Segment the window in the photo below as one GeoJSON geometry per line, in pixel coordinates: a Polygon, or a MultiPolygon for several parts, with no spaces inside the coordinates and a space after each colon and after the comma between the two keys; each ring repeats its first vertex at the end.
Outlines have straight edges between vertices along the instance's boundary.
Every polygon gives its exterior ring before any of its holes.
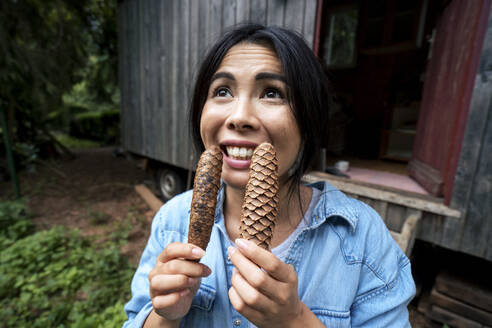
{"type": "Polygon", "coordinates": [[[326,36],[323,43],[323,50],[324,54],[323,58],[325,65],[329,68],[339,68],[354,67],[356,63],[356,39],[358,19],[358,7],[345,7],[340,9],[329,12],[326,36]]]}

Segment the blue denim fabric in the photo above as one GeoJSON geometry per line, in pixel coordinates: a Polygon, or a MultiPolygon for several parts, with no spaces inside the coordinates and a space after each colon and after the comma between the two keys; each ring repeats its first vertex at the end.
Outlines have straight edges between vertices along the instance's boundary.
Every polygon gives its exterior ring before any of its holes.
{"type": "MultiPolygon", "coordinates": [[[[415,293],[415,287],[410,268],[410,262],[392,238],[384,223],[373,209],[361,202],[346,196],[328,183],[317,183],[310,186],[321,190],[321,196],[310,223],[292,244],[285,262],[293,265],[298,275],[298,293],[300,298],[327,327],[409,327],[407,306],[415,293]]],[[[219,194],[214,226],[210,242],[202,261],[212,269],[212,274],[202,280],[200,288],[194,298],[189,312],[182,322],[180,327],[249,327],[249,322],[236,311],[229,301],[228,296],[233,266],[227,256],[227,247],[232,244],[226,233],[222,211],[223,189],[219,194]]],[[[154,266],[157,257],[167,244],[175,241],[186,242],[187,238],[189,211],[192,195],[190,191],[176,197],[165,204],[157,214],[153,222],[151,234],[132,282],[132,299],[124,306],[129,319],[122,327],[141,327],[152,308],[147,275],[154,266]]]]}

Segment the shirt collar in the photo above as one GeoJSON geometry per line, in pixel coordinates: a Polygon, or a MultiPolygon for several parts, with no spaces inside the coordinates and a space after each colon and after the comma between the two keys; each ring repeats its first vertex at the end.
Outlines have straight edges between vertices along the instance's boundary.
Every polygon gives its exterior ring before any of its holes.
{"type": "Polygon", "coordinates": [[[310,227],[314,228],[329,220],[334,221],[338,219],[341,219],[350,225],[352,232],[356,230],[359,214],[352,200],[336,188],[327,182],[320,181],[315,183],[309,184],[310,187],[319,189],[321,192],[320,199],[313,213],[313,220],[311,220],[310,227]]]}
{"type": "MultiPolygon", "coordinates": [[[[307,185],[310,187],[319,189],[321,192],[320,199],[313,212],[313,218],[310,222],[308,228],[313,229],[322,224],[327,220],[334,220],[341,219],[350,225],[352,232],[356,229],[358,221],[358,213],[351,199],[336,188],[327,182],[317,182],[307,185]]],[[[222,181],[218,195],[215,218],[216,223],[223,218],[223,204],[225,196],[225,185],[222,181]]]]}

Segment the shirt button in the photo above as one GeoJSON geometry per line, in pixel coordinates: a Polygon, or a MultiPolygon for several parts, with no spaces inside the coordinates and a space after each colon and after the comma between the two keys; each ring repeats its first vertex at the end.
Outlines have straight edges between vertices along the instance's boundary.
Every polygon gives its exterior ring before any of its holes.
{"type": "Polygon", "coordinates": [[[235,319],[233,322],[234,326],[240,326],[241,324],[241,320],[239,319],[235,319]]]}

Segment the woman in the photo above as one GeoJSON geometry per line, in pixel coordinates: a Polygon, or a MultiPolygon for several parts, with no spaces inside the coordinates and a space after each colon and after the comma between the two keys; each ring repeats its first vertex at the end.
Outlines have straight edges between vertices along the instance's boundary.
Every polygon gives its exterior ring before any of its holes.
{"type": "Polygon", "coordinates": [[[164,205],[154,219],[151,235],[132,283],[133,297],[125,307],[129,319],[124,326],[170,327],[409,327],[407,306],[415,291],[409,261],[393,240],[381,219],[370,207],[346,196],[327,183],[319,183],[307,186],[301,185],[301,178],[313,161],[319,148],[319,138],[326,126],[330,95],[324,73],[311,51],[300,37],[286,29],[245,24],[226,34],[208,53],[197,78],[191,110],[191,125],[195,143],[200,151],[215,145],[222,149],[224,156],[222,175],[223,186],[219,192],[214,228],[206,251],[187,243],[188,218],[192,192],[187,192],[176,197],[164,205]],[[238,239],[242,204],[252,149],[263,142],[269,142],[275,146],[279,163],[279,211],[272,241],[271,253],[243,239],[238,239]]]}

